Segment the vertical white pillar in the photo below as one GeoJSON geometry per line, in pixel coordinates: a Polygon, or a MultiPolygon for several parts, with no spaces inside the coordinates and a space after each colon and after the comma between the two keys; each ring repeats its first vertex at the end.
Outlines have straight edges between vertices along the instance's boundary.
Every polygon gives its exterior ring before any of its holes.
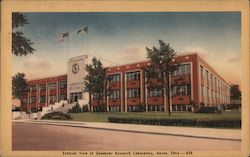
{"type": "Polygon", "coordinates": [[[56,102],[59,102],[59,81],[57,79],[56,84],[56,102]]]}
{"type": "Polygon", "coordinates": [[[148,112],[148,103],[147,105],[148,101],[147,103],[148,94],[147,85],[147,80],[146,75],[144,81],[145,79],[145,100],[146,112],[148,112]]]}
{"type": "Polygon", "coordinates": [[[47,95],[48,105],[46,106],[49,106],[50,102],[50,93],[49,84],[47,84],[48,89],[47,87],[48,92],[47,95]]]}
{"type": "Polygon", "coordinates": [[[123,75],[121,71],[120,76],[120,111],[124,110],[122,108],[123,91],[123,75]]]}
{"type": "Polygon", "coordinates": [[[142,70],[140,70],[140,92],[141,104],[143,101],[143,95],[142,97],[143,90],[142,85],[143,87],[142,80],[142,70]]]}
{"type": "Polygon", "coordinates": [[[164,96],[164,100],[163,105],[164,103],[164,109],[166,113],[167,111],[166,98],[166,91],[165,86],[163,92],[164,96]]]}
{"type": "Polygon", "coordinates": [[[124,78],[125,82],[125,90],[124,88],[125,96],[125,112],[127,112],[127,82],[126,71],[125,74],[125,80],[124,78]]]}
{"type": "MultiPolygon", "coordinates": [[[[104,98],[105,101],[105,96],[107,98],[106,102],[107,102],[107,112],[109,112],[109,95],[107,95],[107,97],[105,95],[104,98]]],[[[107,87],[106,87],[108,90],[109,86],[109,82],[107,82],[107,87]]]]}
{"type": "Polygon", "coordinates": [[[39,99],[39,84],[37,84],[36,87],[36,109],[38,109],[39,99]]]}
{"type": "Polygon", "coordinates": [[[169,103],[170,102],[169,106],[170,104],[170,112],[172,112],[172,95],[171,82],[171,74],[169,74],[169,90],[168,88],[169,91],[170,99],[169,103]]]}
{"type": "Polygon", "coordinates": [[[29,112],[31,112],[32,105],[31,96],[32,98],[31,93],[31,87],[29,90],[30,96],[29,94],[29,99],[30,105],[29,112]]]}

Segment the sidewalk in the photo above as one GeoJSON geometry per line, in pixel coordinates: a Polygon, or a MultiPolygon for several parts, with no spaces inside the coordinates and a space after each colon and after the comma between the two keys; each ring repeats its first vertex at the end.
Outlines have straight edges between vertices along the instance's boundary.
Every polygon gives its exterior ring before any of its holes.
{"type": "Polygon", "coordinates": [[[54,125],[67,126],[75,127],[90,128],[107,130],[118,131],[130,132],[139,133],[155,134],[162,135],[178,136],[187,137],[198,138],[213,139],[222,140],[241,141],[241,130],[235,129],[224,129],[204,128],[182,127],[163,126],[145,125],[130,124],[108,123],[86,122],[67,121],[47,120],[13,120],[13,122],[34,123],[50,125],[54,125]]]}

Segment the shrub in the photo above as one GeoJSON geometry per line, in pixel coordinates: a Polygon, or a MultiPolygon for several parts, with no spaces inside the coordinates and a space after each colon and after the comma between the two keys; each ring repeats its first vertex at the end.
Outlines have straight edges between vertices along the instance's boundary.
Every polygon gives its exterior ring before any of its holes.
{"type": "Polygon", "coordinates": [[[80,113],[82,109],[81,108],[79,104],[80,103],[77,103],[72,107],[73,108],[68,111],[71,113],[80,113]]]}
{"type": "Polygon", "coordinates": [[[88,105],[83,105],[82,108],[82,112],[88,112],[88,105]]]}
{"type": "Polygon", "coordinates": [[[107,112],[107,105],[105,104],[101,104],[99,105],[98,105],[94,111],[95,112],[107,112]]]}
{"type": "Polygon", "coordinates": [[[233,128],[241,128],[241,120],[206,120],[188,119],[153,119],[135,118],[116,117],[108,117],[109,122],[116,123],[120,123],[139,124],[155,125],[172,126],[186,126],[205,127],[212,127],[233,128]]]}
{"type": "Polygon", "coordinates": [[[13,111],[21,111],[21,108],[19,107],[15,107],[15,108],[11,110],[13,111]]]}
{"type": "Polygon", "coordinates": [[[218,113],[222,113],[220,112],[219,111],[217,107],[207,107],[203,106],[199,108],[198,113],[218,113]]]}
{"type": "Polygon", "coordinates": [[[61,120],[65,120],[72,119],[72,118],[69,114],[65,114],[61,112],[50,112],[52,113],[48,113],[44,115],[41,119],[48,119],[61,120]]]}

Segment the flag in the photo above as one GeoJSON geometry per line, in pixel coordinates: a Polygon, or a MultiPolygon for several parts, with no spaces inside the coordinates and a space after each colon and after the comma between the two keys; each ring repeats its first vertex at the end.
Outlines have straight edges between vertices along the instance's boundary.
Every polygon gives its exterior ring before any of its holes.
{"type": "Polygon", "coordinates": [[[84,32],[88,33],[88,26],[84,26],[78,30],[77,33],[78,34],[82,32],[82,31],[86,31],[84,32]]]}
{"type": "Polygon", "coordinates": [[[69,37],[69,32],[65,32],[67,33],[61,33],[58,38],[58,42],[62,42],[67,38],[69,37]]]}

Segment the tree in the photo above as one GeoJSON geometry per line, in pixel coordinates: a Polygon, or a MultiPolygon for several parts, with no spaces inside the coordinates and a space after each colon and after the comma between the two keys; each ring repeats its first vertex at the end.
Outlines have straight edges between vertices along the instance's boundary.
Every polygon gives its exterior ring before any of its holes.
{"type": "Polygon", "coordinates": [[[89,92],[89,104],[91,109],[91,102],[92,96],[93,94],[99,103],[105,95],[105,97],[106,97],[108,93],[107,87],[107,83],[108,79],[106,75],[105,69],[102,64],[100,60],[99,60],[94,57],[91,64],[87,65],[86,66],[87,75],[86,76],[84,79],[85,83],[85,86],[83,90],[85,92],[89,92]]]}
{"type": "Polygon", "coordinates": [[[163,86],[161,87],[163,92],[162,91],[163,95],[167,95],[168,101],[168,108],[169,116],[171,115],[170,106],[170,91],[172,87],[171,88],[170,78],[173,73],[177,70],[178,66],[179,65],[172,61],[176,57],[176,53],[174,49],[168,44],[167,44],[161,40],[159,40],[159,48],[154,47],[151,49],[147,47],[146,46],[147,54],[147,58],[149,59],[150,63],[146,70],[148,79],[152,79],[154,78],[158,80],[163,86]]]}
{"type": "MultiPolygon", "coordinates": [[[[22,97],[24,93],[28,91],[28,86],[27,82],[25,78],[25,74],[23,73],[20,73],[16,74],[16,75],[12,77],[12,94],[13,98],[16,98],[20,100],[21,102],[21,107],[23,103],[22,101],[22,97]]],[[[21,108],[22,110],[22,107],[21,108]]]]}
{"type": "Polygon", "coordinates": [[[230,89],[231,97],[230,95],[231,99],[241,99],[241,93],[239,85],[237,85],[233,84],[233,86],[232,84],[230,89]]]}
{"type": "Polygon", "coordinates": [[[24,26],[24,24],[28,24],[28,20],[26,18],[24,14],[17,12],[13,12],[12,15],[12,53],[17,56],[26,56],[26,55],[34,52],[35,50],[31,45],[34,43],[29,40],[29,39],[24,36],[23,32],[17,30],[17,28],[24,26]]]}

